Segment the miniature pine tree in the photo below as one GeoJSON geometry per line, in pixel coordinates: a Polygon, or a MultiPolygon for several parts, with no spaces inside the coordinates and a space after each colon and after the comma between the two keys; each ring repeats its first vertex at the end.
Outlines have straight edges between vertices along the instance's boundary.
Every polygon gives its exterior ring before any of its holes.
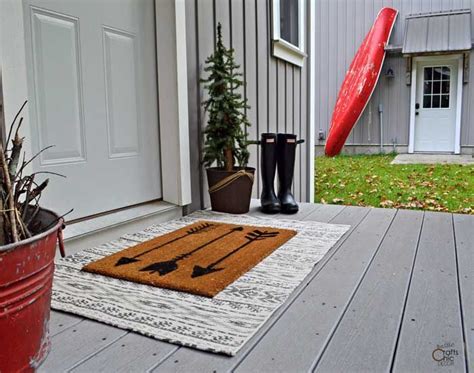
{"type": "Polygon", "coordinates": [[[245,108],[248,108],[247,100],[236,90],[243,85],[242,74],[237,71],[241,67],[234,62],[234,49],[227,49],[222,42],[222,33],[220,22],[217,27],[217,43],[214,53],[207,59],[204,71],[209,74],[207,79],[200,79],[209,95],[209,99],[202,103],[209,116],[207,126],[204,132],[205,137],[203,162],[206,167],[210,167],[215,162],[219,168],[225,168],[228,172],[233,170],[235,162],[242,168],[247,166],[249,155],[246,138],[246,129],[250,124],[245,114],[245,108]]]}

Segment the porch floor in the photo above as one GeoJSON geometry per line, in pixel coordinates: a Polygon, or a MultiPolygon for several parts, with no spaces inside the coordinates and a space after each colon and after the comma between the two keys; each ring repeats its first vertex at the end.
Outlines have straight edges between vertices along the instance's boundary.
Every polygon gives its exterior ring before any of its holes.
{"type": "MultiPolygon", "coordinates": [[[[236,356],[231,358],[177,346],[66,313],[53,311],[51,317],[52,351],[39,370],[46,372],[72,371],[77,372],[157,371],[206,372],[236,371],[247,372],[301,372],[305,371],[332,372],[372,371],[423,372],[474,371],[474,216],[415,211],[301,203],[298,215],[278,217],[352,225],[351,229],[327,254],[286,302],[236,356]]],[[[253,201],[251,215],[258,216],[257,201],[253,201]]]]}

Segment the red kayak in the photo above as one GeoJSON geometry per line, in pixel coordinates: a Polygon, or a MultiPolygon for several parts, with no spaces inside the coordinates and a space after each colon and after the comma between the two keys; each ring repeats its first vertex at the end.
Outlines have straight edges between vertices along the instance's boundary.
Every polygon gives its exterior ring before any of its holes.
{"type": "Polygon", "coordinates": [[[385,56],[385,47],[390,37],[398,12],[396,9],[386,7],[381,9],[372,27],[359,48],[351,64],[340,89],[332,117],[330,128],[325,148],[326,155],[333,156],[339,154],[350,132],[362,114],[376,86],[382,67],[385,56]]]}

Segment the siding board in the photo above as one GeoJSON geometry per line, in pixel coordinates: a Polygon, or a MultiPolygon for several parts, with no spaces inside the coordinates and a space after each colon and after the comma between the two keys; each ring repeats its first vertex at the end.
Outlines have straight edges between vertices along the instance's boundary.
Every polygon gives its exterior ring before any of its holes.
{"type": "MultiPolygon", "coordinates": [[[[311,187],[310,183],[314,183],[315,180],[309,180],[310,171],[309,167],[310,165],[308,157],[306,155],[310,153],[309,146],[310,142],[308,138],[310,131],[310,125],[314,125],[314,123],[309,123],[309,112],[310,108],[309,104],[309,87],[310,83],[308,80],[309,75],[310,63],[306,63],[300,71],[300,130],[300,137],[306,141],[299,146],[301,156],[300,159],[300,170],[301,174],[300,178],[301,188],[301,195],[300,199],[306,201],[312,201],[313,197],[308,194],[311,187]]],[[[311,52],[310,38],[306,38],[306,51],[311,52]]],[[[310,4],[307,2],[307,14],[309,14],[310,4]]],[[[309,20],[307,16],[306,24],[309,24],[309,20]]]]}
{"type": "MultiPolygon", "coordinates": [[[[197,34],[199,46],[198,52],[199,52],[197,61],[194,62],[188,58],[188,65],[194,66],[194,71],[198,71],[198,76],[202,77],[205,60],[211,55],[214,49],[214,36],[215,29],[213,23],[208,21],[210,19],[214,19],[214,5],[212,0],[198,0],[197,5],[196,20],[198,27],[198,32],[197,34]]],[[[197,80],[198,87],[200,94],[199,111],[201,128],[204,129],[209,118],[202,108],[201,103],[207,99],[207,94],[197,80]]],[[[210,202],[209,196],[207,192],[207,178],[205,172],[201,174],[203,194],[202,206],[209,206],[210,202]]],[[[192,148],[197,146],[202,139],[196,139],[190,138],[190,147],[192,148]]],[[[200,186],[192,184],[192,189],[198,188],[200,186]]],[[[188,67],[188,75],[193,73],[188,67]]],[[[187,35],[191,31],[187,29],[187,35]]],[[[189,6],[188,2],[185,3],[189,6]]],[[[195,172],[193,169],[192,174],[195,172]]],[[[195,206],[191,206],[193,209],[195,206]]]]}
{"type": "MultiPolygon", "coordinates": [[[[293,132],[298,135],[298,139],[301,138],[301,123],[300,118],[301,110],[300,99],[301,91],[300,87],[301,83],[301,70],[297,68],[293,68],[293,106],[293,124],[294,128],[293,132]]],[[[295,198],[301,201],[301,186],[302,188],[301,178],[294,178],[294,188],[295,198]]],[[[296,158],[295,173],[301,174],[301,150],[302,146],[298,146],[296,150],[296,158]]]]}
{"type": "MultiPolygon", "coordinates": [[[[260,134],[267,131],[268,127],[268,107],[269,103],[268,92],[268,61],[270,53],[268,40],[270,33],[268,29],[268,24],[269,20],[266,1],[255,0],[256,23],[255,27],[257,40],[257,63],[258,85],[258,100],[257,104],[258,112],[258,128],[257,137],[260,137],[260,134]]],[[[261,189],[261,176],[260,173],[258,175],[260,179],[258,194],[260,197],[261,189]]],[[[258,156],[260,162],[260,147],[257,147],[258,156]]]]}
{"type": "Polygon", "coordinates": [[[283,134],[286,130],[286,97],[285,93],[286,89],[286,69],[285,67],[286,65],[284,61],[278,60],[277,63],[277,132],[282,132],[283,134]]]}
{"type": "MultiPolygon", "coordinates": [[[[255,35],[245,31],[249,29],[252,30],[256,30],[256,17],[255,0],[245,0],[244,7],[245,5],[245,27],[244,31],[245,45],[246,50],[245,55],[246,92],[247,97],[250,107],[247,111],[247,116],[251,125],[248,130],[248,138],[254,140],[258,138],[258,132],[259,124],[257,118],[257,111],[258,107],[254,104],[257,100],[257,43],[255,35]]],[[[249,166],[257,168],[259,161],[259,150],[257,146],[252,146],[249,162],[249,166]]],[[[257,198],[259,194],[259,187],[261,183],[261,178],[257,177],[254,185],[252,194],[253,198],[257,198]]]]}
{"type": "Polygon", "coordinates": [[[294,133],[293,116],[293,108],[294,104],[293,100],[294,96],[293,73],[293,65],[289,64],[286,64],[285,79],[286,99],[285,100],[286,117],[285,126],[285,133],[294,133]]]}

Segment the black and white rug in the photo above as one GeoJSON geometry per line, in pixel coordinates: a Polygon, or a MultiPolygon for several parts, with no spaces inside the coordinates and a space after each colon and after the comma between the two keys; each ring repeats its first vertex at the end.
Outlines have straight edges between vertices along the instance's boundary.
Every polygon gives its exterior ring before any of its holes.
{"type": "Polygon", "coordinates": [[[179,219],[153,226],[139,233],[126,235],[119,239],[78,253],[57,261],[52,294],[52,308],[72,313],[169,342],[199,349],[233,356],[264,324],[311,271],[314,266],[350,227],[348,226],[315,222],[221,214],[208,211],[200,211],[179,219]],[[80,271],[84,265],[125,248],[186,226],[198,220],[213,220],[221,222],[297,230],[297,235],[276,250],[269,256],[213,298],[202,297],[186,293],[158,288],[80,271]]]}

